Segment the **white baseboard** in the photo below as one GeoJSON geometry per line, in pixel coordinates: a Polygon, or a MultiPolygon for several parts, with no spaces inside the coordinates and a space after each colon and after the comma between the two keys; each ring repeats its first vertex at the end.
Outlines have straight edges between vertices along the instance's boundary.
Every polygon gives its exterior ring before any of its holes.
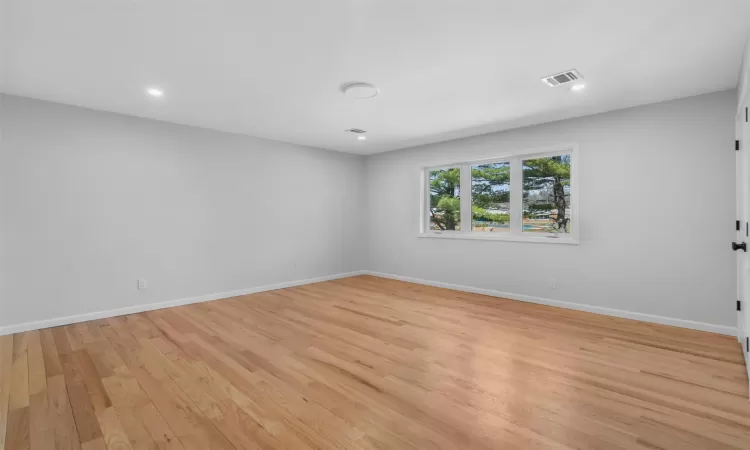
{"type": "Polygon", "coordinates": [[[4,335],[104,318],[112,317],[226,298],[320,282],[366,274],[379,277],[456,290],[533,303],[601,314],[612,316],[717,333],[727,335],[738,336],[738,329],[734,327],[699,322],[596,306],[550,299],[440,282],[371,271],[355,271],[327,276],[284,282],[275,284],[161,302],[136,305],[123,308],[93,312],[69,316],[0,327],[0,335],[4,335]]]}
{"type": "Polygon", "coordinates": [[[161,302],[136,305],[123,308],[99,311],[63,317],[0,327],[0,336],[34,330],[105,318],[137,313],[154,310],[215,300],[268,291],[343,278],[364,274],[363,270],[320,277],[284,282],[275,284],[218,293],[204,295],[161,302]]]}
{"type": "Polygon", "coordinates": [[[363,271],[369,275],[431,286],[468,292],[551,306],[600,314],[622,318],[631,319],[704,331],[733,336],[737,336],[738,332],[736,327],[727,326],[641,313],[590,305],[544,298],[461,285],[440,282],[396,275],[371,271],[363,271]]]}

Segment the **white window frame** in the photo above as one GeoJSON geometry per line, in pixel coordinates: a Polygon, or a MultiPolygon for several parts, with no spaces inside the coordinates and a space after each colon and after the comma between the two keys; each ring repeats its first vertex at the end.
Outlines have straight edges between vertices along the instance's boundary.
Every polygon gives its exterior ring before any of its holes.
{"type": "Polygon", "coordinates": [[[478,160],[448,163],[421,167],[421,175],[420,230],[418,236],[424,238],[514,241],[559,244],[579,244],[579,215],[578,148],[578,144],[565,144],[551,147],[528,149],[509,152],[496,157],[478,160]],[[523,232],[523,176],[522,161],[535,158],[564,155],[571,154],[571,187],[570,191],[572,232],[565,234],[523,232]],[[510,228],[508,232],[472,232],[471,193],[471,165],[496,163],[500,162],[509,162],[511,171],[510,178],[510,209],[511,213],[510,228]],[[435,169],[460,168],[461,176],[460,193],[461,231],[430,230],[430,193],[429,172],[435,169]]]}

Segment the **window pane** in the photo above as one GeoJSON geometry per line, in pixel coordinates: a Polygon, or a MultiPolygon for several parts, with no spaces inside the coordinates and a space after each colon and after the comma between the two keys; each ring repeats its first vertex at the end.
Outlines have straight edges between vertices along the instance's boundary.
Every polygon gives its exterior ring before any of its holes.
{"type": "Polygon", "coordinates": [[[487,232],[498,232],[509,231],[510,219],[510,162],[505,162],[486,164],[471,166],[472,180],[472,231],[487,232]]]}
{"type": "Polygon", "coordinates": [[[571,223],[570,169],[571,156],[567,155],[537,158],[523,161],[523,232],[554,233],[570,233],[572,224],[571,223]]]}
{"type": "Polygon", "coordinates": [[[445,231],[460,230],[460,168],[447,168],[445,169],[438,169],[429,171],[430,191],[430,219],[429,226],[430,230],[441,230],[445,231]]]}

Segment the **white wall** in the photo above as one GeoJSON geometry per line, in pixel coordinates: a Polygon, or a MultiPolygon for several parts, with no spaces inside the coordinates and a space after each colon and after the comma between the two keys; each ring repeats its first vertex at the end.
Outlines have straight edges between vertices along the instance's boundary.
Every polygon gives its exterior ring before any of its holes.
{"type": "Polygon", "coordinates": [[[735,328],[736,273],[735,257],[729,246],[734,238],[735,202],[735,156],[733,148],[736,91],[728,91],[553,123],[375,155],[367,159],[369,223],[369,269],[383,273],[587,305],[735,328]],[[513,149],[541,147],[574,142],[579,143],[580,246],[512,242],[417,238],[420,216],[420,166],[494,157],[513,149]],[[557,279],[556,290],[551,287],[551,279],[557,279]]]}
{"type": "Polygon", "coordinates": [[[9,96],[0,96],[0,200],[2,265],[5,283],[0,285],[0,327],[93,312],[342,273],[364,268],[363,224],[359,212],[363,206],[365,166],[362,157],[9,96]],[[136,289],[136,279],[147,278],[150,287],[143,292],[136,289]]]}
{"type": "Polygon", "coordinates": [[[735,260],[730,248],[735,217],[733,131],[736,91],[719,93],[388,153],[367,158],[147,120],[9,96],[0,98],[0,327],[286,282],[366,269],[401,276],[730,327],[735,327],[735,260]],[[419,166],[491,157],[511,149],[541,147],[570,142],[579,142],[581,244],[577,246],[418,238],[419,166]],[[623,228],[606,215],[617,210],[631,218],[623,228]],[[149,280],[147,291],[136,290],[137,277],[149,280]]]}

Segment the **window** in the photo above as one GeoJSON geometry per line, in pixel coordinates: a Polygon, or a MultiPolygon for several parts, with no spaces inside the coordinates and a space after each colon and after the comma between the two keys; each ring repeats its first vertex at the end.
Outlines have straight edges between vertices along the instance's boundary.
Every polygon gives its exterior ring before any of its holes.
{"type": "Polygon", "coordinates": [[[457,167],[453,168],[429,170],[430,196],[430,230],[455,231],[460,231],[461,227],[460,200],[460,169],[457,167]]]}
{"type": "Polygon", "coordinates": [[[523,232],[570,234],[571,225],[571,205],[570,184],[571,154],[552,156],[523,160],[523,232]]]}
{"type": "Polygon", "coordinates": [[[569,145],[553,151],[525,151],[487,160],[466,162],[424,169],[424,185],[425,197],[421,236],[426,237],[515,240],[543,242],[577,243],[577,187],[575,183],[575,145],[569,145]],[[471,187],[462,192],[461,185],[471,187]]]}
{"type": "Polygon", "coordinates": [[[471,165],[472,187],[472,231],[483,232],[502,232],[510,230],[510,162],[498,162],[494,163],[471,165]]]}

